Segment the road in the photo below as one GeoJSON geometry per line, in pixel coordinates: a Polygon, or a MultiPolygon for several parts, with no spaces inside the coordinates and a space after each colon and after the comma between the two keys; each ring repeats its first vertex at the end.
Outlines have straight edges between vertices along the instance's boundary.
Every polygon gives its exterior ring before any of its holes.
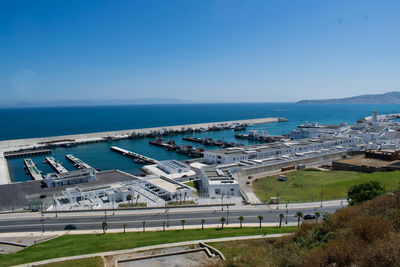
{"type": "MultiPolygon", "coordinates": [[[[65,214],[59,213],[57,218],[55,214],[44,214],[43,217],[38,214],[23,216],[0,216],[0,233],[21,232],[39,232],[43,230],[48,231],[63,231],[65,225],[72,224],[77,225],[79,230],[97,230],[101,229],[102,222],[106,221],[108,225],[108,229],[121,229],[125,223],[127,228],[141,228],[144,220],[146,227],[162,227],[164,221],[167,227],[174,226],[181,226],[181,220],[185,220],[185,226],[196,225],[201,225],[201,219],[205,220],[205,225],[211,225],[220,224],[221,217],[226,217],[226,224],[235,224],[239,223],[239,215],[244,217],[243,223],[259,223],[258,216],[263,216],[262,223],[279,223],[279,213],[287,214],[287,220],[288,224],[298,222],[294,214],[300,210],[304,214],[314,214],[316,211],[333,213],[342,206],[338,205],[337,206],[319,207],[309,207],[286,209],[272,209],[266,206],[249,206],[248,208],[226,207],[221,211],[221,207],[204,210],[198,210],[194,209],[188,210],[160,210],[144,213],[137,212],[133,211],[129,212],[116,211],[114,216],[112,211],[102,212],[71,213],[65,214]]],[[[285,225],[286,221],[286,217],[281,224],[285,225]]]]}

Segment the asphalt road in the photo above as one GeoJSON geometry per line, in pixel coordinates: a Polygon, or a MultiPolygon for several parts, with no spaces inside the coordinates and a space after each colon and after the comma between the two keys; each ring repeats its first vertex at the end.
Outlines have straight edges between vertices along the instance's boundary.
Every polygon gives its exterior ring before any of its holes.
{"type": "MultiPolygon", "coordinates": [[[[76,214],[72,215],[66,214],[59,214],[57,218],[54,214],[45,214],[43,217],[43,224],[40,216],[24,217],[14,219],[5,217],[0,218],[0,233],[17,232],[27,232],[42,231],[43,227],[45,231],[63,231],[65,225],[72,224],[76,225],[79,230],[100,230],[102,222],[106,221],[108,225],[108,229],[121,229],[125,223],[128,228],[141,228],[144,220],[146,227],[162,227],[164,220],[167,226],[181,226],[181,220],[185,220],[185,225],[201,225],[201,219],[205,220],[205,225],[210,224],[220,224],[221,217],[226,217],[226,224],[239,223],[238,216],[244,216],[244,223],[259,223],[258,216],[263,216],[262,223],[279,223],[279,213],[287,214],[285,209],[276,210],[267,208],[263,206],[253,208],[237,210],[224,208],[223,212],[220,207],[213,210],[201,211],[174,211],[172,212],[158,211],[152,214],[127,214],[116,211],[114,216],[112,211],[107,211],[107,214],[97,213],[93,215],[89,214],[76,214]]],[[[333,213],[342,206],[330,206],[332,207],[312,208],[288,209],[287,218],[288,223],[293,223],[297,222],[297,218],[293,215],[299,210],[305,214],[314,214],[316,211],[333,213]]],[[[286,221],[286,217],[281,224],[285,225],[286,221]]]]}

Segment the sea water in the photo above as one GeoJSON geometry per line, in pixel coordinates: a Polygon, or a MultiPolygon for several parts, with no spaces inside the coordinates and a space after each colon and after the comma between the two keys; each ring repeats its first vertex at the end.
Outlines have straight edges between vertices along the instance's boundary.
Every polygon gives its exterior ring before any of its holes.
{"type": "MultiPolygon", "coordinates": [[[[90,107],[65,107],[0,109],[0,120],[2,127],[0,131],[0,140],[41,137],[85,133],[153,127],[236,120],[270,117],[287,117],[288,122],[255,125],[246,129],[265,129],[274,135],[287,134],[305,121],[323,124],[352,123],[363,117],[371,115],[373,110],[377,110],[381,114],[399,112],[400,105],[392,104],[371,105],[367,104],[306,104],[284,103],[237,103],[233,104],[201,104],[155,105],[110,106],[90,107]]],[[[148,144],[153,138],[141,138],[109,142],[81,145],[77,147],[65,148],[56,148],[52,150],[52,156],[59,160],[69,170],[75,170],[74,166],[64,158],[66,154],[73,154],[93,167],[103,170],[117,169],[136,174],[141,165],[136,164],[130,159],[108,149],[114,145],[160,160],[172,159],[185,160],[187,156],[155,146],[148,144]]],[[[224,131],[206,132],[169,136],[163,138],[173,140],[179,145],[188,144],[195,146],[202,146],[199,144],[183,141],[182,136],[210,137],[217,140],[234,141],[248,145],[256,142],[240,139],[235,139],[233,130],[222,130],[224,131]]],[[[23,181],[32,179],[25,172],[22,158],[8,160],[11,177],[15,181],[23,181]]],[[[43,163],[45,155],[31,157],[41,171],[45,174],[53,171],[49,165],[43,163]]],[[[204,147],[208,149],[216,149],[216,147],[204,147]]]]}

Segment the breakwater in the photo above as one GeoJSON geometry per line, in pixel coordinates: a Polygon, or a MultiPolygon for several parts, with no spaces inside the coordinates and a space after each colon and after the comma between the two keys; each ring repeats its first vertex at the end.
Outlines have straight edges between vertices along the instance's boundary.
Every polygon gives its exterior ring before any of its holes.
{"type": "Polygon", "coordinates": [[[137,129],[124,130],[104,132],[81,134],[58,136],[36,138],[22,139],[8,140],[0,141],[0,151],[16,151],[20,149],[27,149],[37,147],[45,147],[53,145],[81,144],[113,140],[124,139],[130,138],[133,134],[139,136],[152,132],[156,134],[157,132],[161,133],[167,131],[179,131],[189,128],[194,131],[199,130],[218,130],[218,127],[228,126],[235,126],[239,124],[247,124],[249,125],[288,121],[284,118],[279,118],[264,118],[244,120],[203,123],[183,125],[137,129]]]}

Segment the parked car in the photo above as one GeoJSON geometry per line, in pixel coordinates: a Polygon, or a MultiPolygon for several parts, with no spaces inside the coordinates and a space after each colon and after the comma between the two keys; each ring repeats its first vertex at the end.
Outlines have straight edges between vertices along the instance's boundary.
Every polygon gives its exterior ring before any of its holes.
{"type": "Polygon", "coordinates": [[[66,230],[72,230],[77,229],[77,226],[72,224],[68,224],[70,225],[67,225],[63,228],[66,230]]]}
{"type": "Polygon", "coordinates": [[[304,215],[303,219],[304,217],[304,220],[311,220],[316,219],[316,216],[311,214],[306,214],[308,215],[304,215]]]}

